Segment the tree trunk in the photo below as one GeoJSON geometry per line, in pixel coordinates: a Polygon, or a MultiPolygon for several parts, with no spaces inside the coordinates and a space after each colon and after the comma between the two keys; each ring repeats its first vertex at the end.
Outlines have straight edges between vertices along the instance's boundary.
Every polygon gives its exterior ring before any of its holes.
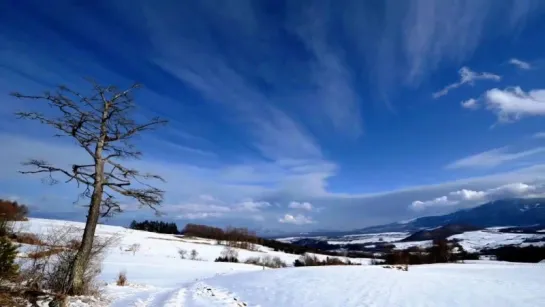
{"type": "Polygon", "coordinates": [[[70,278],[70,294],[77,295],[83,294],[85,285],[84,282],[84,276],[92,250],[95,232],[97,226],[100,213],[100,206],[102,199],[102,187],[97,187],[94,191],[91,200],[90,206],[81,244],[79,248],[73,263],[70,278]]]}
{"type": "Polygon", "coordinates": [[[73,295],[82,295],[85,290],[85,284],[84,277],[90,258],[96,229],[100,215],[100,208],[102,200],[103,192],[102,180],[103,176],[103,165],[100,161],[96,167],[96,180],[92,196],[82,240],[72,266],[70,277],[70,286],[69,293],[73,295]]]}

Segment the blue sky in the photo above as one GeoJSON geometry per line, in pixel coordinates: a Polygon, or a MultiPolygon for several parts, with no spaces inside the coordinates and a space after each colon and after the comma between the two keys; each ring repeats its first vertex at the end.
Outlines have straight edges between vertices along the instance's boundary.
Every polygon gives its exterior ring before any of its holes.
{"type": "MultiPolygon", "coordinates": [[[[82,219],[85,215],[82,206],[73,204],[78,191],[71,185],[44,186],[38,178],[16,174],[21,160],[36,156],[65,166],[83,155],[72,143],[52,138],[52,131],[14,118],[13,111],[41,107],[12,99],[8,92],[38,93],[62,83],[84,92],[89,88],[82,77],[91,77],[104,84],[127,86],[136,81],[146,86],[136,94],[140,119],[158,115],[171,120],[166,128],[143,136],[138,142],[146,156],[133,165],[159,173],[167,179],[163,218],[183,223],[190,222],[283,230],[346,229],[453,211],[502,197],[542,195],[545,164],[545,45],[542,38],[545,28],[545,4],[541,1],[341,1],[138,1],[54,1],[46,4],[41,1],[1,1],[0,6],[0,92],[5,93],[0,110],[0,169],[0,196],[28,203],[36,216],[82,219]]],[[[129,220],[153,217],[151,210],[140,210],[128,201],[125,213],[108,221],[121,224],[129,220]]]]}

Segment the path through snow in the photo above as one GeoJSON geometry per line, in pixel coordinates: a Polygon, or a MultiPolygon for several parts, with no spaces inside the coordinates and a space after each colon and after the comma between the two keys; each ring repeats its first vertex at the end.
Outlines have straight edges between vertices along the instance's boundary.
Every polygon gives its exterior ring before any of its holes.
{"type": "Polygon", "coordinates": [[[545,265],[506,265],[498,264],[455,264],[414,266],[407,272],[387,269],[377,266],[293,268],[243,273],[215,277],[194,282],[167,289],[148,289],[130,294],[130,290],[119,287],[111,287],[109,292],[122,298],[113,302],[113,307],[162,307],[228,307],[259,306],[263,307],[340,306],[346,307],[365,306],[417,306],[421,307],[464,306],[545,306],[545,295],[541,286],[545,283],[545,265]]]}

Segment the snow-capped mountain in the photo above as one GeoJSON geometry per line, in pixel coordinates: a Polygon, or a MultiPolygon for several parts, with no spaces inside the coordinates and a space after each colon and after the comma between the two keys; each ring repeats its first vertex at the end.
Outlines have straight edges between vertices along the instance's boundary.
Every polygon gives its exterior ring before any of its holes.
{"type": "Polygon", "coordinates": [[[489,202],[473,208],[460,210],[449,214],[437,216],[429,216],[417,218],[411,220],[362,228],[349,231],[317,231],[304,234],[290,234],[290,236],[297,237],[315,237],[319,236],[328,237],[335,237],[358,234],[386,233],[393,232],[413,233],[425,229],[436,228],[452,224],[472,226],[482,228],[501,226],[543,226],[545,229],[545,198],[529,198],[525,199],[506,199],[489,202]]]}
{"type": "Polygon", "coordinates": [[[369,227],[356,230],[353,232],[364,233],[387,232],[412,232],[424,229],[444,226],[450,224],[458,224],[469,225],[477,227],[514,226],[545,225],[545,198],[532,198],[530,199],[506,199],[489,202],[474,208],[461,210],[446,215],[421,217],[407,222],[389,224],[369,227]]]}

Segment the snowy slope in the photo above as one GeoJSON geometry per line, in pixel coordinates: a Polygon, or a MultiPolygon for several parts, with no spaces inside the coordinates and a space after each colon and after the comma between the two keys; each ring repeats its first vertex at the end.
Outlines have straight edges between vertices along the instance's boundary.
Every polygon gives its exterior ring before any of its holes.
{"type": "MultiPolygon", "coordinates": [[[[100,225],[96,231],[99,236],[116,236],[120,238],[119,245],[109,250],[105,259],[100,279],[106,283],[103,295],[109,302],[105,305],[70,304],[71,307],[99,307],[103,306],[124,307],[147,307],[262,306],[281,306],[285,307],[306,306],[341,306],[346,307],[363,306],[545,306],[545,294],[542,290],[545,279],[545,265],[474,261],[469,264],[456,264],[411,266],[408,272],[386,269],[379,266],[342,266],[303,268],[265,269],[253,265],[211,262],[220,254],[223,247],[210,240],[195,238],[179,238],[172,236],[132,230],[121,227],[100,225]],[[202,261],[183,260],[178,257],[178,248],[198,250],[202,261]],[[117,287],[113,282],[120,271],[127,271],[129,286],[117,287]],[[125,249],[133,243],[140,243],[141,249],[133,255],[125,249]]],[[[18,224],[20,230],[43,235],[58,227],[84,227],[81,223],[36,219],[18,224]]],[[[260,251],[239,250],[239,258],[261,255],[277,255],[287,262],[299,256],[269,251],[266,247],[260,247],[260,251]]]]}
{"type": "MultiPolygon", "coordinates": [[[[407,272],[392,270],[374,266],[354,267],[328,267],[287,269],[227,276],[207,280],[196,286],[214,289],[246,303],[250,306],[283,306],[287,307],[306,306],[492,306],[545,306],[545,293],[542,288],[545,281],[545,266],[529,265],[506,266],[502,265],[458,264],[440,265],[414,266],[407,272]]],[[[231,306],[226,303],[222,304],[212,305],[213,297],[202,298],[198,297],[193,306],[231,306]]]]}
{"type": "MultiPolygon", "coordinates": [[[[143,262],[149,261],[153,262],[172,261],[169,259],[181,260],[178,253],[178,249],[183,249],[189,252],[194,249],[198,252],[200,260],[207,261],[212,261],[220,256],[224,246],[216,244],[215,240],[192,237],[188,238],[129,229],[120,226],[98,225],[96,235],[102,237],[118,236],[120,240],[116,248],[108,253],[106,260],[118,263],[120,258],[131,256],[133,258],[143,262]],[[133,257],[132,253],[125,251],[133,244],[140,244],[140,249],[133,257]]],[[[16,228],[20,231],[34,233],[42,236],[46,235],[52,230],[61,227],[71,227],[83,230],[84,224],[79,222],[74,222],[33,218],[26,222],[18,222],[16,228]]],[[[289,265],[292,265],[295,260],[299,258],[299,255],[289,254],[273,251],[269,248],[261,245],[256,245],[256,251],[252,251],[241,249],[237,249],[239,256],[239,260],[243,261],[251,257],[261,257],[267,255],[273,257],[277,256],[289,265]]],[[[371,260],[363,258],[359,259],[350,257],[350,261],[367,264],[371,260]]],[[[74,231],[74,238],[78,238],[81,234],[74,231]]],[[[328,256],[317,254],[318,258],[324,259],[328,256]]]]}
{"type": "MultiPolygon", "coordinates": [[[[386,269],[379,266],[291,268],[249,273],[242,273],[216,277],[165,289],[136,289],[126,297],[122,296],[114,302],[112,306],[181,306],[193,307],[224,306],[297,307],[306,306],[319,307],[341,306],[345,307],[368,306],[428,306],[432,307],[453,306],[545,306],[545,294],[542,290],[542,286],[545,282],[545,265],[503,264],[495,262],[487,263],[433,265],[413,266],[408,272],[386,269]]],[[[110,293],[118,293],[116,288],[110,288],[110,293]]]]}

